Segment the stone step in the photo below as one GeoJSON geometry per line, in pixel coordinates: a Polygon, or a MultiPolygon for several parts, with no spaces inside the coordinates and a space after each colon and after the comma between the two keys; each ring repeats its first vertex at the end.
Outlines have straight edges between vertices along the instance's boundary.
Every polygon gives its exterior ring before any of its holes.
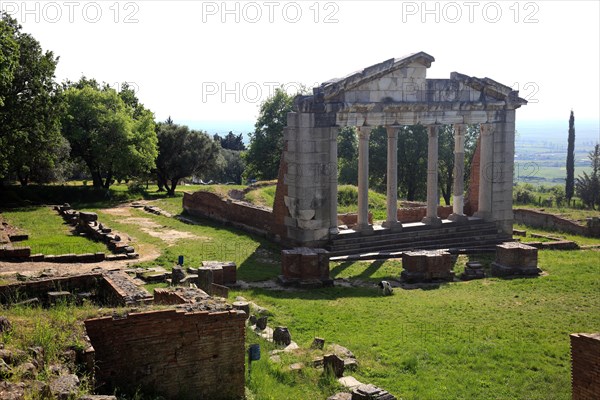
{"type": "Polygon", "coordinates": [[[437,236],[452,233],[458,233],[462,234],[476,231],[491,230],[497,233],[498,229],[494,223],[479,223],[465,225],[452,225],[435,228],[421,224],[420,226],[405,226],[401,232],[394,232],[384,229],[376,229],[371,235],[364,235],[359,232],[342,233],[332,239],[332,243],[353,243],[357,241],[366,242],[373,241],[373,242],[381,240],[384,236],[387,239],[400,239],[406,237],[415,237],[415,235],[422,237],[431,236],[437,236]]]}
{"type": "Polygon", "coordinates": [[[359,246],[351,248],[341,249],[335,249],[330,251],[330,257],[363,253],[395,252],[399,252],[411,250],[423,250],[446,249],[458,248],[461,249],[472,249],[486,247],[492,247],[497,244],[511,240],[511,238],[497,235],[481,238],[459,238],[443,240],[416,242],[408,244],[362,247],[359,246]]]}
{"type": "Polygon", "coordinates": [[[422,241],[441,240],[449,238],[456,239],[457,237],[494,236],[498,235],[496,227],[492,229],[486,229],[476,230],[469,232],[440,232],[439,234],[435,235],[406,234],[402,236],[393,235],[387,236],[381,236],[376,240],[364,240],[356,239],[352,241],[345,241],[341,243],[334,239],[326,249],[331,250],[340,250],[346,248],[352,248],[358,246],[367,247],[375,245],[393,245],[405,243],[414,243],[422,241]]]}

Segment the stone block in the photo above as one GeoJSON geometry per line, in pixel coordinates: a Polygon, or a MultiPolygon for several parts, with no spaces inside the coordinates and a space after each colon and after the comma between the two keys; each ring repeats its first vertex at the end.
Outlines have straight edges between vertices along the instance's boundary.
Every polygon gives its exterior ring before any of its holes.
{"type": "Polygon", "coordinates": [[[324,371],[331,373],[337,378],[342,377],[345,369],[344,360],[334,354],[328,354],[324,356],[323,361],[324,371]]]}
{"type": "Polygon", "coordinates": [[[402,257],[403,270],[401,276],[402,279],[408,282],[416,282],[436,280],[444,280],[449,281],[453,280],[454,276],[452,259],[452,255],[446,251],[414,251],[410,252],[405,252],[402,257]]]}

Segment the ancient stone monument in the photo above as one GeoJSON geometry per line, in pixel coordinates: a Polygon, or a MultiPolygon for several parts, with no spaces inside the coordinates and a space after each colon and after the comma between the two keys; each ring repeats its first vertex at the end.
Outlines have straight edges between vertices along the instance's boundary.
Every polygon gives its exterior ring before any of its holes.
{"type": "Polygon", "coordinates": [[[478,209],[473,217],[495,223],[503,233],[512,233],[512,193],[515,125],[515,110],[528,102],[518,96],[518,92],[489,78],[477,78],[453,72],[448,79],[426,79],[426,73],[434,58],[422,51],[401,58],[388,60],[342,78],[328,81],[313,89],[313,95],[296,97],[293,112],[289,113],[284,135],[284,148],[274,206],[272,232],[286,242],[297,246],[320,247],[339,234],[337,204],[337,133],[343,126],[357,127],[359,141],[358,218],[356,230],[365,235],[373,233],[374,229],[368,218],[368,143],[371,130],[378,126],[385,126],[388,136],[387,179],[387,217],[381,229],[397,232],[404,228],[397,218],[397,151],[398,131],[401,126],[421,124],[427,126],[429,138],[427,183],[427,211],[422,223],[428,228],[442,226],[442,221],[438,214],[438,128],[444,124],[453,124],[455,136],[455,167],[454,182],[453,212],[444,223],[468,223],[464,210],[463,192],[464,142],[465,125],[480,124],[480,152],[478,196],[478,209]]]}
{"type": "Polygon", "coordinates": [[[537,276],[541,271],[538,267],[538,249],[534,247],[518,242],[508,242],[496,246],[496,258],[492,265],[492,275],[497,276],[523,275],[528,276],[537,276]]]}

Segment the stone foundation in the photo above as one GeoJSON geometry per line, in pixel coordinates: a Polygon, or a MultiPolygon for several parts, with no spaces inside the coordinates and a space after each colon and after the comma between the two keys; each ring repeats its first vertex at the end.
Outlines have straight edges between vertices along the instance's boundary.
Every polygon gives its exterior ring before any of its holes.
{"type": "Polygon", "coordinates": [[[282,273],[279,277],[279,281],[284,285],[288,285],[297,284],[301,286],[312,286],[331,285],[333,282],[329,276],[329,257],[328,252],[323,249],[302,247],[282,251],[282,273]]]}
{"type": "Polygon", "coordinates": [[[245,313],[233,310],[217,312],[187,312],[175,310],[163,310],[130,314],[124,318],[116,319],[109,317],[86,320],[85,327],[95,351],[97,369],[96,380],[104,393],[112,393],[117,388],[123,392],[134,393],[140,387],[144,393],[151,393],[162,396],[166,399],[244,399],[245,369],[245,313]]]}
{"type": "Polygon", "coordinates": [[[508,242],[496,246],[496,258],[492,265],[492,276],[509,276],[513,275],[536,276],[542,271],[537,267],[538,257],[538,249],[518,242],[508,242]]]}
{"type": "Polygon", "coordinates": [[[590,334],[580,333],[570,335],[572,367],[572,400],[593,400],[600,399],[600,333],[590,334]]]}
{"type": "Polygon", "coordinates": [[[415,282],[426,282],[439,280],[448,281],[452,281],[454,278],[452,255],[446,251],[441,250],[439,251],[415,251],[403,252],[402,259],[403,270],[401,274],[402,280],[412,283],[415,282]]]}

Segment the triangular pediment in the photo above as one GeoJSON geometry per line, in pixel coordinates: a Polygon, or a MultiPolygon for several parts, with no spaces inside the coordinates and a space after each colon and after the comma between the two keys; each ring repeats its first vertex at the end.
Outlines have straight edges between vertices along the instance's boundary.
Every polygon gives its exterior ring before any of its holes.
{"type": "Polygon", "coordinates": [[[335,97],[347,91],[359,89],[376,80],[392,75],[399,70],[413,67],[429,68],[435,60],[432,56],[424,52],[418,52],[398,58],[393,58],[352,73],[342,78],[331,79],[323,83],[319,89],[322,91],[326,99],[335,97]]]}

